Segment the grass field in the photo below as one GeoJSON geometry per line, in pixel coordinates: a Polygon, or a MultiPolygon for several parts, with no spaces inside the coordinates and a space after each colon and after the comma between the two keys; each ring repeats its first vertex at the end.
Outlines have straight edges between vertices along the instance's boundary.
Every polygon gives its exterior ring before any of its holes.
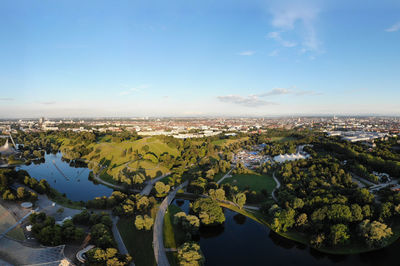
{"type": "MultiPolygon", "coordinates": [[[[0,206],[0,233],[2,233],[17,222],[15,219],[8,210],[6,210],[1,204],[0,206]]],[[[23,231],[20,227],[16,227],[16,228],[8,233],[7,236],[19,240],[25,240],[25,237],[23,231]]]]}
{"type": "MultiPolygon", "coordinates": [[[[177,206],[172,204],[168,207],[168,211],[164,217],[164,225],[163,229],[164,239],[164,246],[167,248],[177,248],[185,242],[185,235],[183,231],[177,226],[173,224],[174,215],[177,213],[183,211],[177,206]]],[[[177,257],[177,252],[167,252],[167,256],[169,261],[171,265],[180,265],[177,257]]]]}
{"type": "MultiPolygon", "coordinates": [[[[137,230],[134,224],[134,218],[121,218],[118,222],[117,226],[126,247],[129,253],[133,258],[135,265],[139,265],[152,266],[156,265],[153,248],[153,230],[148,231],[144,230],[137,230]]],[[[157,203],[156,205],[151,208],[150,214],[153,219],[155,219],[159,206],[157,203]]]]}
{"type": "Polygon", "coordinates": [[[176,248],[183,244],[185,240],[185,235],[181,229],[173,224],[174,215],[177,213],[183,211],[177,206],[172,204],[168,207],[168,211],[164,217],[164,226],[163,230],[164,236],[164,246],[167,248],[176,248]]]}
{"type": "Polygon", "coordinates": [[[169,147],[167,144],[156,138],[146,138],[135,141],[126,141],[118,143],[114,143],[105,142],[91,145],[95,150],[86,157],[90,158],[96,154],[100,154],[100,158],[106,158],[107,160],[111,160],[112,164],[118,165],[134,160],[134,154],[127,153],[126,156],[121,156],[122,152],[131,148],[134,152],[136,150],[141,151],[143,147],[147,145],[149,148],[149,150],[157,156],[158,156],[164,153],[168,153],[174,156],[178,156],[178,150],[174,148],[169,147]]]}
{"type": "Polygon", "coordinates": [[[213,182],[218,182],[222,177],[223,179],[223,176],[227,173],[219,173],[215,175],[213,179],[215,181],[213,182]]]}
{"type": "Polygon", "coordinates": [[[118,223],[117,226],[126,247],[127,247],[129,254],[133,257],[135,265],[139,265],[150,266],[156,265],[152,244],[153,236],[153,231],[137,230],[135,227],[133,218],[121,218],[118,223]]]}
{"type": "Polygon", "coordinates": [[[256,191],[260,191],[265,188],[268,192],[269,195],[276,186],[276,183],[272,177],[273,176],[266,175],[262,175],[254,173],[255,174],[238,174],[234,175],[230,178],[228,178],[224,179],[221,183],[222,184],[228,183],[237,186],[240,190],[244,190],[248,187],[252,190],[256,191]]]}

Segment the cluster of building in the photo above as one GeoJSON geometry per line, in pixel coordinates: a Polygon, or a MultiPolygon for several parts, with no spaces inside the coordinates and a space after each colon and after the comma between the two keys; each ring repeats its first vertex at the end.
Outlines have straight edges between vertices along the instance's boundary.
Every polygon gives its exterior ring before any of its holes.
{"type": "Polygon", "coordinates": [[[242,162],[244,166],[251,169],[259,166],[265,162],[269,160],[269,157],[261,154],[259,152],[255,151],[242,150],[236,154],[235,155],[233,159],[233,163],[242,162]]]}
{"type": "MultiPolygon", "coordinates": [[[[224,117],[220,118],[209,117],[199,118],[116,118],[76,119],[44,119],[46,118],[34,119],[6,120],[0,121],[0,131],[8,131],[14,129],[29,131],[68,130],[80,132],[86,131],[115,132],[119,132],[125,130],[135,132],[141,135],[149,136],[154,135],[167,135],[179,138],[191,138],[218,135],[219,134],[260,133],[272,129],[293,129],[300,130],[313,129],[328,132],[365,132],[372,132],[379,133],[396,134],[400,133],[400,118],[396,117],[337,117],[280,117],[240,118],[234,117],[228,118],[224,117]]],[[[359,135],[357,138],[368,137],[359,135]]]]}
{"type": "Polygon", "coordinates": [[[382,140],[387,139],[388,137],[388,133],[379,132],[365,131],[331,131],[326,133],[329,136],[338,136],[345,140],[352,142],[358,142],[363,141],[368,142],[372,142],[377,139],[382,140]]]}

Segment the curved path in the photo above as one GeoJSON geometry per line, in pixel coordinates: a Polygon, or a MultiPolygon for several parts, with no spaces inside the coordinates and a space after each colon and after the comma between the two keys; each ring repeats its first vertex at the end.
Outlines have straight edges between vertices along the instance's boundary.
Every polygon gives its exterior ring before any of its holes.
{"type": "Polygon", "coordinates": [[[170,192],[166,198],[163,201],[160,206],[155,220],[153,232],[153,245],[154,255],[158,266],[169,266],[168,258],[167,258],[163,240],[163,226],[164,218],[167,208],[174,198],[178,190],[182,189],[183,187],[187,186],[188,182],[189,181],[185,181],[185,182],[178,186],[174,191],[170,192]]]}
{"type": "Polygon", "coordinates": [[[276,203],[278,201],[275,195],[275,191],[280,188],[281,185],[278,179],[276,178],[275,173],[274,171],[273,176],[273,178],[277,184],[273,191],[272,192],[272,197],[276,203]]]}
{"type": "Polygon", "coordinates": [[[148,196],[150,193],[152,189],[154,184],[158,181],[170,175],[170,173],[167,173],[159,177],[146,181],[147,183],[147,184],[144,188],[140,193],[140,195],[144,195],[148,196]]]}

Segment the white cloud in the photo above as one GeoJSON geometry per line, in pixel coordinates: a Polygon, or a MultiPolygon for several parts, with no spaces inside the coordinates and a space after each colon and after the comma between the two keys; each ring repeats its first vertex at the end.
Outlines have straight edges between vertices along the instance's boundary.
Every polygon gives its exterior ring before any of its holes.
{"type": "Polygon", "coordinates": [[[395,32],[399,30],[400,30],[400,21],[394,24],[390,27],[384,30],[387,32],[395,32]]]}
{"type": "Polygon", "coordinates": [[[275,88],[270,91],[259,95],[259,96],[263,97],[268,96],[281,95],[290,94],[292,93],[291,89],[281,88],[275,88]]]}
{"type": "Polygon", "coordinates": [[[276,41],[282,45],[282,46],[287,47],[293,47],[297,46],[297,43],[290,41],[284,40],[281,36],[280,32],[277,32],[276,31],[268,33],[267,37],[276,41]]]}
{"type": "Polygon", "coordinates": [[[315,22],[319,13],[318,9],[306,2],[298,2],[294,1],[284,2],[279,1],[279,4],[273,6],[270,10],[273,17],[271,23],[277,30],[269,33],[267,36],[276,41],[281,45],[285,47],[291,47],[300,46],[300,51],[303,53],[309,52],[318,53],[322,50],[320,41],[318,38],[315,26],[315,22]],[[299,36],[299,41],[297,42],[285,40],[282,36],[283,34],[299,36]]]}
{"type": "Polygon", "coordinates": [[[245,56],[251,56],[255,54],[257,52],[250,50],[246,50],[248,51],[243,51],[238,53],[238,55],[245,56]]]}
{"type": "MultiPolygon", "coordinates": [[[[126,96],[132,94],[134,92],[139,92],[144,90],[145,89],[149,88],[151,86],[148,84],[143,84],[136,87],[133,87],[127,90],[121,91],[119,94],[119,96],[126,96]]],[[[127,86],[123,85],[126,87],[129,87],[127,86]]]]}
{"type": "Polygon", "coordinates": [[[263,97],[271,96],[284,95],[304,96],[306,95],[319,95],[321,94],[312,90],[298,90],[294,87],[295,88],[275,88],[265,93],[259,94],[256,96],[263,97]]]}
{"type": "Polygon", "coordinates": [[[255,95],[244,96],[238,95],[228,95],[224,96],[217,96],[217,99],[221,101],[222,102],[231,103],[248,107],[255,107],[267,105],[272,105],[277,103],[275,103],[266,101],[259,98],[259,96],[255,95]]]}
{"type": "Polygon", "coordinates": [[[273,57],[275,56],[278,56],[279,54],[279,50],[274,50],[272,51],[267,55],[273,57]]]}

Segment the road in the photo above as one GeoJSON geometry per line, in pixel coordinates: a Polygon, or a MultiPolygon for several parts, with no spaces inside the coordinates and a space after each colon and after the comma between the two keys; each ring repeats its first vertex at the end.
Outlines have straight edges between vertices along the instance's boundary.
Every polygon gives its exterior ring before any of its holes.
{"type": "Polygon", "coordinates": [[[275,171],[273,174],[273,178],[277,184],[277,185],[272,192],[272,197],[276,203],[278,201],[275,195],[275,191],[280,188],[281,185],[279,181],[275,176],[275,171]]]}
{"type": "Polygon", "coordinates": [[[183,187],[187,186],[188,182],[189,181],[185,181],[185,182],[178,186],[174,191],[170,192],[168,196],[164,199],[160,206],[155,220],[153,232],[153,243],[154,255],[158,266],[169,266],[168,258],[167,258],[165,249],[163,241],[163,227],[164,217],[168,207],[174,198],[178,190],[182,189],[183,187]]]}
{"type": "Polygon", "coordinates": [[[231,168],[218,182],[217,180],[217,184],[220,184],[224,179],[229,177],[230,173],[232,172],[234,168],[231,168]]]}

